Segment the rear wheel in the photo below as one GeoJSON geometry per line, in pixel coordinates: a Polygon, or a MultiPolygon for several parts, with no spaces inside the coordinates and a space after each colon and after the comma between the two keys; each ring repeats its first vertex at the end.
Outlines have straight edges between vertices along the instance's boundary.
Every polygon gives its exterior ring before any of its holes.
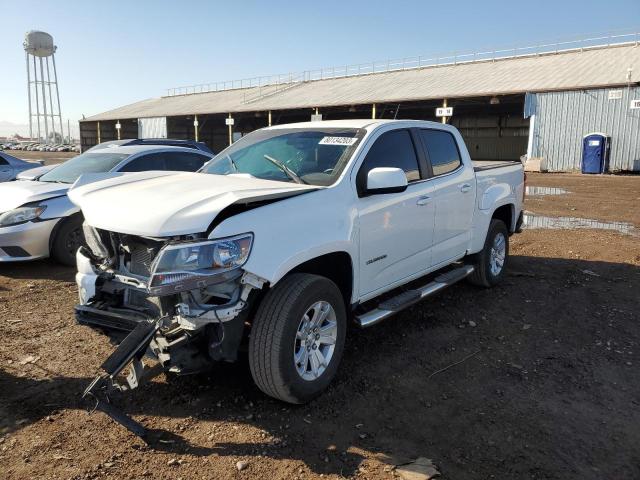
{"type": "Polygon", "coordinates": [[[475,255],[473,263],[474,271],[468,278],[470,282],[476,285],[486,287],[491,287],[497,284],[503,279],[505,270],[508,262],[509,248],[509,239],[508,230],[503,221],[496,219],[492,219],[482,251],[475,255]]]}
{"type": "Polygon", "coordinates": [[[267,293],[259,307],[253,322],[249,348],[249,359],[252,376],[258,387],[268,395],[286,402],[297,404],[308,402],[325,390],[335,375],[342,355],[346,332],[346,312],[341,292],[333,282],[323,277],[309,274],[293,274],[286,277],[267,293]]]}
{"type": "Polygon", "coordinates": [[[51,256],[58,262],[65,265],[72,266],[76,266],[76,253],[79,247],[84,244],[84,236],[82,227],[83,219],[79,214],[66,219],[57,231],[51,245],[51,256]]]}

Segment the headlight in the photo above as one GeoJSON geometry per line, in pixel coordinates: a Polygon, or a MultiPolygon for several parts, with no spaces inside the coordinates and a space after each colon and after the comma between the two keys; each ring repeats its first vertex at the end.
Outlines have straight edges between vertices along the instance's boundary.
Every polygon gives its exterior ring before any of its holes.
{"type": "Polygon", "coordinates": [[[217,240],[169,245],[161,249],[151,268],[151,277],[149,283],[149,292],[156,295],[172,293],[202,287],[215,282],[217,278],[211,278],[236,269],[245,264],[252,248],[253,234],[244,234],[234,237],[217,240]]]}
{"type": "Polygon", "coordinates": [[[15,225],[36,219],[46,210],[46,206],[26,206],[24,207],[20,207],[4,213],[0,215],[0,227],[15,225]]]}

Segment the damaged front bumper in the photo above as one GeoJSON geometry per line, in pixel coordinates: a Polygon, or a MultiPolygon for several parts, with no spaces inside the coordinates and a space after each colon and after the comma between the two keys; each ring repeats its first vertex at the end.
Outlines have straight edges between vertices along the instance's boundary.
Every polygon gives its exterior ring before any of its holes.
{"type": "Polygon", "coordinates": [[[88,253],[81,249],[77,253],[78,271],[76,275],[80,303],[74,308],[77,322],[106,333],[119,345],[110,357],[102,364],[100,372],[84,393],[83,397],[96,399],[95,408],[103,411],[137,435],[144,436],[142,427],[109,404],[109,393],[137,388],[145,371],[143,356],[157,360],[162,369],[179,374],[195,373],[207,369],[216,361],[235,361],[242,338],[251,295],[262,288],[265,281],[254,275],[240,269],[222,273],[214,284],[206,287],[209,294],[217,292],[219,296],[203,297],[203,289],[183,291],[163,297],[152,296],[143,277],[120,273],[112,270],[103,270],[94,264],[88,253]],[[129,366],[129,372],[124,382],[118,380],[118,376],[129,366]],[[209,303],[202,304],[197,300],[207,298],[209,303]]]}

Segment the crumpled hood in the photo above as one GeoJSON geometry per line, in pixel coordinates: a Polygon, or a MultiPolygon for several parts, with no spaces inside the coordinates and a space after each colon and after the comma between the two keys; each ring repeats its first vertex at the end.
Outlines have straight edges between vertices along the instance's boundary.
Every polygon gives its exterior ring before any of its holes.
{"type": "Polygon", "coordinates": [[[70,185],[66,184],[41,182],[35,181],[14,181],[10,182],[3,182],[0,186],[0,213],[11,210],[28,203],[65,195],[69,189],[70,185]]]}
{"type": "Polygon", "coordinates": [[[82,185],[74,186],[69,192],[70,200],[81,208],[87,223],[95,227],[111,231],[142,236],[162,237],[204,232],[222,209],[232,204],[289,197],[305,191],[316,190],[320,187],[229,175],[225,176],[201,173],[152,171],[135,173],[82,185]]]}

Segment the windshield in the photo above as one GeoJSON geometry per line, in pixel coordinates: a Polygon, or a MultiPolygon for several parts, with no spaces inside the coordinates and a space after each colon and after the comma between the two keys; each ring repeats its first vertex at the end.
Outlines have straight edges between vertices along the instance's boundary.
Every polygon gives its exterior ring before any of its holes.
{"type": "Polygon", "coordinates": [[[75,182],[80,175],[87,173],[100,173],[109,171],[131,154],[105,152],[107,153],[91,152],[85,152],[85,153],[75,157],[67,161],[41,176],[38,180],[42,182],[71,183],[75,182]]]}
{"type": "Polygon", "coordinates": [[[244,137],[214,157],[201,171],[205,173],[224,175],[237,173],[246,174],[263,179],[293,182],[324,186],[334,183],[344,168],[365,132],[361,129],[327,128],[301,129],[289,129],[259,130],[244,137]]]}

